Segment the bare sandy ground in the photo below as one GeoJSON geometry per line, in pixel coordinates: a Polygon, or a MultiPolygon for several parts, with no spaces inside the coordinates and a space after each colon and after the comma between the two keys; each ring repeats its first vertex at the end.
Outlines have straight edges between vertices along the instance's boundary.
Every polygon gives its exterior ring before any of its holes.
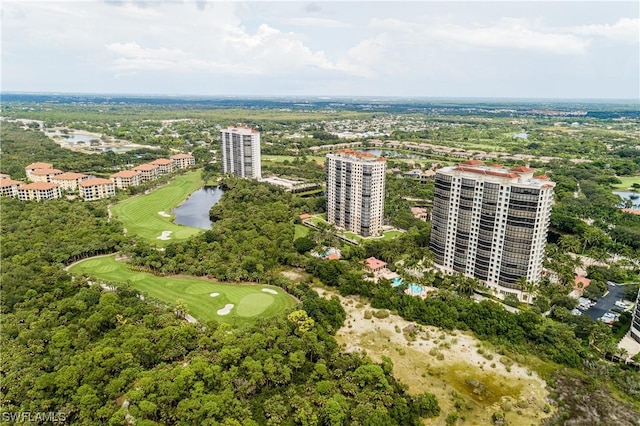
{"type": "MultiPolygon", "coordinates": [[[[539,424],[542,419],[550,415],[543,412],[548,394],[545,381],[528,368],[498,353],[487,345],[482,343],[470,333],[459,331],[448,332],[436,327],[421,326],[395,315],[380,319],[373,317],[367,320],[364,316],[365,310],[376,311],[367,304],[359,303],[357,298],[346,298],[338,296],[347,313],[346,325],[335,334],[338,341],[347,351],[365,353],[377,362],[382,361],[382,356],[390,357],[394,364],[394,375],[407,385],[410,393],[430,392],[436,394],[442,409],[442,415],[435,419],[429,419],[424,423],[431,425],[444,425],[447,414],[454,412],[466,419],[462,424],[475,425],[491,424],[491,415],[495,412],[505,412],[509,424],[522,425],[539,424]],[[473,385],[481,383],[482,395],[473,385]]],[[[314,288],[322,297],[329,297],[335,294],[320,288],[314,288]]]]}
{"type": "Polygon", "coordinates": [[[159,215],[166,218],[170,218],[171,216],[172,215],[165,213],[167,212],[161,211],[159,211],[158,214],[159,215]]]}
{"type": "Polygon", "coordinates": [[[263,288],[262,291],[267,293],[274,294],[278,294],[277,291],[274,290],[269,288],[263,288]]]}

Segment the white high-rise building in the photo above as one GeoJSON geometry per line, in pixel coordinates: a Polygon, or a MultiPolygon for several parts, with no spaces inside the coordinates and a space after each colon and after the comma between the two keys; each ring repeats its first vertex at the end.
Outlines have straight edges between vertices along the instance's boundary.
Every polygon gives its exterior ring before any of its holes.
{"type": "Polygon", "coordinates": [[[362,236],[378,235],[382,230],[384,210],[384,196],[386,160],[373,155],[350,150],[345,150],[337,153],[327,154],[326,161],[327,221],[343,229],[351,231],[362,236]]]}
{"type": "Polygon", "coordinates": [[[435,263],[448,272],[457,272],[479,279],[501,296],[512,294],[525,301],[530,297],[522,291],[519,281],[523,276],[528,282],[537,283],[540,279],[555,184],[545,176],[533,177],[534,170],[527,167],[518,167],[507,169],[499,165],[487,166],[476,160],[468,160],[456,166],[450,166],[437,170],[435,185],[430,246],[435,256],[435,263]]]}
{"type": "Polygon", "coordinates": [[[229,127],[221,132],[221,146],[222,168],[223,173],[230,174],[234,174],[239,177],[254,178],[259,179],[261,176],[260,132],[246,127],[229,127]]]}
{"type": "Polygon", "coordinates": [[[640,343],[640,292],[639,290],[638,296],[636,302],[635,310],[632,319],[631,327],[629,332],[631,337],[640,343]]]}

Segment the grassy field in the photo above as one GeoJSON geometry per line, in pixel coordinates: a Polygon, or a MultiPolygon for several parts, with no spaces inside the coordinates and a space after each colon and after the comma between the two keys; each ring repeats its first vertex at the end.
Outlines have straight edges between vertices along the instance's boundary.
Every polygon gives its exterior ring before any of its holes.
{"type": "Polygon", "coordinates": [[[173,223],[173,215],[170,215],[170,211],[177,206],[193,192],[202,187],[201,171],[194,171],[176,177],[171,183],[148,194],[133,197],[123,201],[111,207],[114,216],[121,221],[129,234],[136,234],[153,244],[164,245],[174,241],[185,240],[203,231],[202,230],[173,223]],[[157,238],[165,231],[171,231],[169,239],[163,240],[157,238]],[[159,212],[163,212],[171,217],[162,216],[159,212]]]}
{"type": "Polygon", "coordinates": [[[296,300],[278,287],[247,283],[229,284],[216,283],[205,279],[177,277],[158,277],[147,273],[130,270],[126,262],[116,261],[114,256],[104,256],[85,260],[72,266],[69,271],[76,274],[85,274],[100,280],[119,282],[129,282],[133,287],[149,296],[173,305],[183,300],[189,314],[200,320],[211,320],[240,325],[251,321],[255,318],[274,316],[296,305],[296,300]],[[229,304],[234,305],[228,314],[222,316],[217,312],[229,304]],[[278,294],[267,293],[262,289],[268,289],[278,294]],[[220,295],[212,297],[216,292],[220,295]]]}
{"type": "MultiPolygon", "coordinates": [[[[402,235],[403,232],[398,230],[390,230],[388,231],[384,231],[382,237],[368,237],[364,238],[352,232],[342,232],[341,234],[350,239],[360,242],[371,240],[381,239],[386,240],[390,240],[402,235]]],[[[326,220],[326,215],[322,214],[308,219],[307,220],[312,223],[316,225],[323,223],[326,225],[330,225],[326,220]]]]}
{"type": "Polygon", "coordinates": [[[306,226],[298,224],[293,225],[295,226],[294,240],[305,236],[309,234],[310,230],[310,228],[306,226]]]}
{"type": "Polygon", "coordinates": [[[634,183],[640,184],[640,176],[626,176],[624,177],[618,177],[618,178],[622,183],[618,185],[613,186],[614,189],[622,191],[629,191],[634,183]]]}
{"type": "MultiPolygon", "coordinates": [[[[287,155],[261,155],[261,159],[265,161],[282,162],[286,160],[290,162],[294,161],[298,157],[287,155]]],[[[319,161],[323,162],[327,159],[323,156],[306,156],[307,159],[317,162],[319,161]]]]}

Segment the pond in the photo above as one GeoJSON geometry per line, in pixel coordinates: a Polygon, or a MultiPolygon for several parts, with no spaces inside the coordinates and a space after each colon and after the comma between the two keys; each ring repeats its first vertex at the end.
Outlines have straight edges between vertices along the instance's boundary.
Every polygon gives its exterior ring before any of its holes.
{"type": "Polygon", "coordinates": [[[640,193],[628,191],[629,192],[621,191],[614,191],[613,193],[621,197],[622,201],[621,207],[629,207],[624,205],[627,201],[627,200],[631,202],[631,208],[635,210],[640,210],[640,193]]]}
{"type": "Polygon", "coordinates": [[[225,191],[216,186],[206,186],[194,192],[182,203],[171,212],[175,215],[174,223],[204,229],[211,229],[211,222],[209,218],[209,209],[218,202],[225,191]]]}

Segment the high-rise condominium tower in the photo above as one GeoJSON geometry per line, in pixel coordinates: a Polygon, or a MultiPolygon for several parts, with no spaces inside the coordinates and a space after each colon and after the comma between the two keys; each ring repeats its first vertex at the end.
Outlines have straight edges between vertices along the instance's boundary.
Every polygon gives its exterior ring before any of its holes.
{"type": "Polygon", "coordinates": [[[523,277],[529,282],[537,283],[540,278],[555,184],[545,176],[532,177],[534,170],[527,167],[504,168],[500,165],[486,166],[478,160],[468,160],[457,166],[450,166],[437,170],[435,185],[430,245],[435,255],[435,262],[449,272],[458,272],[484,281],[488,286],[502,295],[512,294],[527,302],[529,295],[523,293],[519,280],[523,277]]]}
{"type": "Polygon", "coordinates": [[[384,209],[384,182],[386,161],[383,157],[378,158],[374,155],[350,150],[345,150],[337,153],[327,154],[326,159],[327,220],[330,223],[363,236],[378,235],[382,229],[384,209]]]}
{"type": "Polygon", "coordinates": [[[630,336],[636,341],[640,342],[640,291],[639,291],[637,299],[634,313],[630,330],[630,336]]]}
{"type": "Polygon", "coordinates": [[[239,177],[254,178],[258,179],[261,178],[260,132],[246,127],[229,127],[221,131],[221,143],[222,165],[223,173],[230,174],[234,174],[239,177]]]}

